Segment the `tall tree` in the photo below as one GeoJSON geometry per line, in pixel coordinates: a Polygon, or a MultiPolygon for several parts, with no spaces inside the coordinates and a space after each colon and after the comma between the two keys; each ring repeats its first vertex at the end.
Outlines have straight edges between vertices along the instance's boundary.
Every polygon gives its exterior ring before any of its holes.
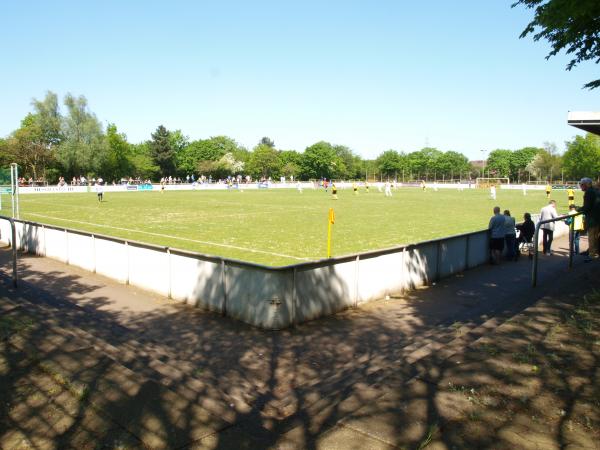
{"type": "Polygon", "coordinates": [[[324,141],[320,141],[306,148],[303,154],[301,166],[301,175],[307,179],[318,179],[325,178],[329,179],[337,177],[337,167],[343,163],[337,155],[333,146],[329,143],[324,141]]]}
{"type": "Polygon", "coordinates": [[[539,151],[534,158],[531,163],[527,166],[526,170],[539,180],[552,180],[561,174],[562,160],[561,156],[559,155],[555,144],[551,143],[544,143],[544,148],[539,151]]]}
{"type": "Polygon", "coordinates": [[[495,177],[510,177],[511,171],[511,163],[512,151],[503,149],[496,149],[491,152],[487,160],[486,165],[486,176],[495,177]]]}
{"type": "Polygon", "coordinates": [[[281,151],[279,156],[282,165],[281,170],[281,174],[287,177],[293,177],[297,179],[300,176],[302,156],[299,152],[292,150],[285,150],[281,151]]]}
{"type": "Polygon", "coordinates": [[[57,95],[51,92],[47,92],[46,97],[42,100],[32,99],[32,105],[35,113],[30,113],[22,120],[20,128],[12,133],[11,137],[7,144],[6,151],[10,153],[12,161],[17,163],[22,167],[24,176],[31,176],[35,179],[46,176],[47,167],[54,161],[55,150],[62,140],[61,122],[62,118],[59,111],[57,95]]]}
{"type": "Polygon", "coordinates": [[[236,143],[236,141],[226,136],[216,136],[208,139],[193,141],[176,153],[177,166],[180,173],[190,174],[198,172],[200,174],[217,176],[218,174],[212,170],[216,167],[215,163],[228,153],[231,153],[236,161],[242,162],[246,162],[247,157],[247,151],[236,143]]]}
{"type": "Polygon", "coordinates": [[[202,161],[199,165],[200,172],[205,173],[207,172],[216,178],[224,178],[231,175],[241,174],[244,168],[244,163],[241,161],[236,159],[232,152],[228,152],[217,161],[202,161]]]}
{"type": "Polygon", "coordinates": [[[159,125],[154,133],[151,134],[151,139],[149,143],[151,154],[154,164],[158,166],[161,177],[175,175],[175,151],[172,145],[170,132],[162,125],[159,125]]]}
{"type": "Polygon", "coordinates": [[[57,158],[64,170],[64,175],[68,177],[83,175],[98,175],[106,157],[106,148],[102,126],[94,114],[89,111],[87,100],[84,96],[75,97],[68,93],[63,100],[68,113],[63,117],[62,124],[63,139],[58,147],[57,158]]]}
{"type": "Polygon", "coordinates": [[[337,168],[337,177],[347,179],[355,179],[364,177],[364,173],[362,173],[361,159],[351,150],[346,146],[340,145],[335,145],[334,150],[340,162],[337,168]]]}
{"type": "Polygon", "coordinates": [[[160,168],[154,164],[151,154],[151,150],[148,142],[130,145],[130,153],[129,160],[132,165],[132,175],[138,176],[144,179],[153,179],[160,176],[160,168]]]}
{"type": "Polygon", "coordinates": [[[6,166],[11,162],[10,160],[11,158],[9,148],[8,140],[6,139],[0,138],[0,168],[2,168],[6,166]]]}
{"type": "Polygon", "coordinates": [[[443,153],[435,148],[427,147],[418,151],[410,153],[408,156],[408,166],[411,172],[420,178],[428,179],[437,177],[439,170],[438,163],[438,159],[443,153]]]}
{"type": "Polygon", "coordinates": [[[461,178],[463,174],[467,176],[469,169],[469,162],[467,157],[460,153],[455,151],[447,151],[438,157],[438,166],[442,176],[448,179],[461,178]]]}
{"type": "Polygon", "coordinates": [[[115,124],[108,124],[106,133],[107,151],[107,157],[102,172],[103,176],[108,180],[118,180],[124,177],[129,177],[134,175],[134,167],[131,161],[132,154],[131,153],[130,145],[127,141],[125,134],[119,133],[115,124]]]}
{"type": "Polygon", "coordinates": [[[383,176],[387,177],[394,176],[400,168],[400,154],[395,150],[391,149],[386,151],[379,155],[376,161],[379,171],[383,176]]]}
{"type": "Polygon", "coordinates": [[[21,127],[14,132],[8,141],[7,149],[11,156],[11,159],[22,167],[22,175],[28,177],[30,176],[37,180],[39,176],[44,176],[46,168],[52,157],[51,153],[47,146],[44,136],[44,132],[40,126],[39,122],[33,114],[28,114],[21,123],[21,127]]]}
{"type": "Polygon", "coordinates": [[[585,177],[597,178],[600,174],[600,137],[593,134],[587,133],[585,137],[580,136],[576,136],[574,140],[567,143],[567,149],[563,157],[563,165],[566,175],[571,179],[579,179],[585,177]]]}
{"type": "Polygon", "coordinates": [[[266,178],[279,176],[279,173],[282,165],[279,156],[279,152],[269,145],[263,144],[258,144],[250,155],[246,168],[247,173],[255,177],[259,177],[266,178]]]}
{"type": "MultiPolygon", "coordinates": [[[[523,38],[533,33],[534,42],[545,38],[550,44],[552,49],[546,57],[548,59],[564,50],[568,55],[574,55],[565,68],[570,70],[582,61],[600,61],[600,2],[595,0],[519,0],[511,6],[523,5],[528,8],[535,9],[534,18],[526,27],[519,37],[523,38]]],[[[593,89],[600,86],[600,78],[584,85],[585,88],[593,89]]]]}
{"type": "Polygon", "coordinates": [[[526,169],[533,160],[537,154],[544,149],[533,147],[526,147],[512,152],[510,159],[510,176],[511,180],[516,180],[518,183],[526,172],[526,169]]]}
{"type": "Polygon", "coordinates": [[[267,146],[271,148],[275,148],[275,142],[271,139],[268,137],[262,137],[260,141],[259,140],[259,145],[263,145],[267,146]]]}
{"type": "Polygon", "coordinates": [[[49,90],[43,100],[32,99],[32,105],[35,112],[34,114],[37,125],[40,128],[42,140],[49,150],[60,143],[63,137],[61,128],[63,119],[59,111],[58,96],[49,90]]]}

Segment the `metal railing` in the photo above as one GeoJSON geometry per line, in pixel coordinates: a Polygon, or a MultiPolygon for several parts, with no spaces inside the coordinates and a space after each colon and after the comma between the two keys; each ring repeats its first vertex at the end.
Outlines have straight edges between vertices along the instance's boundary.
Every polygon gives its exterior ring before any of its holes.
{"type": "MultiPolygon", "coordinates": [[[[532,279],[531,281],[532,287],[536,287],[537,283],[539,244],[539,231],[542,225],[549,223],[561,221],[584,214],[579,212],[574,214],[568,214],[541,221],[538,221],[535,227],[535,231],[533,240],[534,244],[534,256],[532,266],[532,279]]],[[[572,269],[573,263],[574,221],[571,221],[569,228],[569,260],[568,267],[572,269]]]]}

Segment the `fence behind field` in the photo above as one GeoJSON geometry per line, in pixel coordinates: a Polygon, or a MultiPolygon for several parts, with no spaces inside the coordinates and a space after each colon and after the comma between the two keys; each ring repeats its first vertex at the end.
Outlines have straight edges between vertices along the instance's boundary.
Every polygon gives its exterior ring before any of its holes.
{"type": "Polygon", "coordinates": [[[232,317],[264,329],[278,329],[333,313],[369,301],[395,295],[482,264],[488,260],[488,232],[484,230],[393,248],[282,267],[271,267],[208,255],[26,221],[14,220],[15,236],[11,236],[11,219],[0,216],[0,240],[26,252],[59,260],[108,277],[158,293],[167,297],[232,317]]]}

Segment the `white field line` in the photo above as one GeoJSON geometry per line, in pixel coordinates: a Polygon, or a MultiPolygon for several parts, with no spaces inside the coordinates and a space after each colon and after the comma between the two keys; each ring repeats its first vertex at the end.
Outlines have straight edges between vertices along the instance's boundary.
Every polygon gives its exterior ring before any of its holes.
{"type": "Polygon", "coordinates": [[[214,246],[234,249],[256,253],[264,254],[281,257],[289,258],[302,261],[309,260],[309,258],[305,258],[284,254],[260,250],[238,246],[207,241],[203,241],[164,234],[132,229],[82,221],[73,220],[33,213],[28,213],[28,215],[66,222],[76,223],[80,224],[112,229],[161,237],[197,243],[214,246]]]}
{"type": "MultiPolygon", "coordinates": [[[[269,215],[281,211],[288,211],[292,208],[301,211],[315,212],[312,208],[303,206],[288,205],[258,204],[253,204],[262,208],[270,208],[272,211],[255,211],[236,213],[232,213],[220,214],[212,212],[210,217],[217,219],[233,217],[243,219],[248,216],[269,215]]],[[[205,200],[199,201],[193,200],[197,203],[204,204],[209,207],[214,207],[218,205],[218,202],[211,200],[205,200]]],[[[53,201],[51,206],[60,206],[66,208],[74,208],[73,204],[57,202],[53,201]]],[[[84,209],[92,211],[97,211],[97,206],[81,205],[77,205],[77,209],[84,209]]],[[[31,204],[38,204],[46,206],[49,204],[43,201],[38,201],[28,198],[27,202],[31,204]]],[[[227,206],[238,206],[243,207],[248,206],[247,204],[231,202],[227,202],[227,206]]],[[[176,216],[177,215],[188,216],[188,213],[168,213],[176,216]]]]}

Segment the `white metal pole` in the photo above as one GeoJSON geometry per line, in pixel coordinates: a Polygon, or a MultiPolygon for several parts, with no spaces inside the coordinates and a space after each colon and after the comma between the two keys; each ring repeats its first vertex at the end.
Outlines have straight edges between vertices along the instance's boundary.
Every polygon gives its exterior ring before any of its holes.
{"type": "Polygon", "coordinates": [[[12,163],[10,167],[11,173],[11,194],[10,192],[11,198],[12,214],[12,218],[15,218],[15,184],[14,163],[12,163]]]}
{"type": "MultiPolygon", "coordinates": [[[[19,192],[18,171],[18,165],[15,163],[11,163],[14,168],[14,179],[15,181],[13,198],[16,206],[15,211],[16,209],[16,218],[18,219],[20,218],[19,211],[19,192]]],[[[13,215],[14,217],[14,212],[13,215]]]]}

